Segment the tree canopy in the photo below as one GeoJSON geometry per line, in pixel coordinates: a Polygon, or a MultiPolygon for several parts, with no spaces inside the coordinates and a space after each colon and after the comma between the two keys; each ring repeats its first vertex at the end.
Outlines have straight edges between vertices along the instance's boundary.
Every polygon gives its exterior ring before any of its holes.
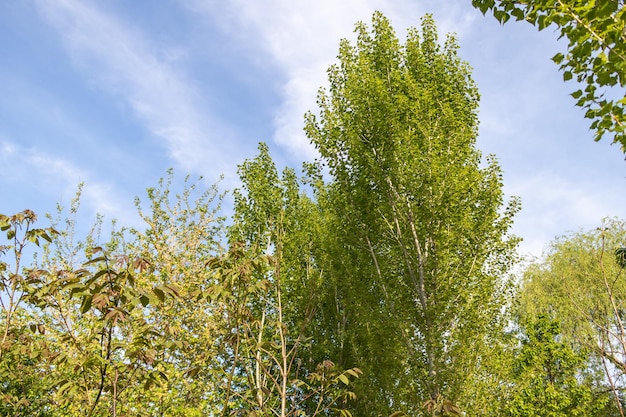
{"type": "Polygon", "coordinates": [[[600,227],[594,230],[584,231],[559,238],[552,243],[544,259],[528,266],[523,277],[523,290],[520,296],[520,315],[531,317],[544,314],[560,322],[564,339],[577,350],[589,352],[589,369],[597,368],[604,375],[603,381],[614,393],[620,407],[626,366],[625,357],[626,351],[623,309],[626,293],[624,278],[625,271],[621,262],[620,253],[626,242],[626,224],[619,219],[606,219],[600,227]]]}
{"type": "Polygon", "coordinates": [[[436,26],[430,15],[423,18],[421,30],[411,29],[403,46],[385,16],[375,14],[371,29],[363,23],[356,25],[357,43],[341,41],[338,64],[329,68],[329,89],[319,92],[319,115],[309,113],[305,130],[321,154],[321,164],[329,170],[330,180],[316,190],[319,201],[323,197],[329,223],[322,246],[326,284],[323,318],[324,337],[339,341],[328,352],[346,366],[358,363],[366,372],[360,388],[366,405],[358,410],[361,415],[383,414],[398,406],[417,414],[415,399],[434,400],[442,396],[454,402],[472,402],[463,392],[483,373],[481,353],[492,343],[491,335],[500,330],[500,310],[506,298],[505,276],[513,260],[516,241],[507,234],[518,205],[517,199],[504,206],[500,168],[491,156],[483,168],[480,153],[476,148],[478,94],[468,67],[457,55],[456,40],[450,35],[443,46],[438,43],[436,26]]]}

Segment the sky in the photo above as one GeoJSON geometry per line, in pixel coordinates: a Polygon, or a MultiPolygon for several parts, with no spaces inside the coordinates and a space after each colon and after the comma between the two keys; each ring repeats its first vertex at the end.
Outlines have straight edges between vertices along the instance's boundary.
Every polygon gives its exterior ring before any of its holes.
{"type": "Polygon", "coordinates": [[[222,176],[221,189],[237,187],[236,165],[255,155],[258,142],[267,142],[278,166],[299,168],[302,162],[314,159],[317,154],[303,133],[303,114],[315,109],[316,92],[327,83],[325,70],[336,60],[340,38],[353,39],[355,22],[369,22],[377,9],[388,17],[402,40],[408,27],[419,27],[422,15],[432,13],[444,40],[446,33],[456,33],[461,57],[470,64],[481,95],[478,147],[484,155],[495,154],[503,169],[505,194],[522,198],[522,207],[512,231],[523,239],[520,254],[537,257],[553,238],[582,229],[597,228],[605,216],[626,218],[626,163],[619,147],[606,140],[596,143],[582,112],[569,95],[576,85],[563,82],[561,73],[549,59],[567,46],[550,27],[541,32],[524,22],[499,23],[491,16],[484,16],[471,7],[471,0],[169,0],[155,1],[26,0],[0,2],[0,213],[9,214],[29,208],[41,215],[54,212],[57,203],[68,206],[80,182],[84,183],[80,220],[89,224],[98,213],[128,226],[140,226],[133,201],[173,168],[178,182],[188,174],[193,178],[201,176],[208,187],[222,176]]]}

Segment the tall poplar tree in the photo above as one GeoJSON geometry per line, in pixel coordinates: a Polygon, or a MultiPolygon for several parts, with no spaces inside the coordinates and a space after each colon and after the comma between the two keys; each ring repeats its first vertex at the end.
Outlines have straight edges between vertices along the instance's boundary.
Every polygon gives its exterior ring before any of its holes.
{"type": "Polygon", "coordinates": [[[454,413],[453,403],[476,416],[487,396],[473,394],[490,380],[486,368],[488,351],[495,346],[507,293],[506,275],[514,259],[516,240],[507,235],[519,202],[515,199],[505,206],[499,165],[491,156],[485,162],[476,148],[478,96],[468,65],[458,57],[456,40],[450,35],[443,46],[439,45],[435,23],[430,15],[423,18],[421,31],[410,29],[405,44],[401,45],[388,20],[380,12],[374,15],[371,29],[362,22],[356,25],[357,42],[341,41],[338,64],[329,68],[329,89],[319,91],[319,114],[308,113],[305,130],[321,155],[321,172],[329,172],[331,181],[317,188],[317,203],[327,214],[326,229],[319,239],[318,266],[324,270],[326,290],[322,297],[317,334],[313,338],[323,351],[317,354],[337,359],[343,367],[359,365],[366,375],[357,391],[359,415],[383,415],[399,408],[417,416],[425,409],[445,408],[454,413]]]}

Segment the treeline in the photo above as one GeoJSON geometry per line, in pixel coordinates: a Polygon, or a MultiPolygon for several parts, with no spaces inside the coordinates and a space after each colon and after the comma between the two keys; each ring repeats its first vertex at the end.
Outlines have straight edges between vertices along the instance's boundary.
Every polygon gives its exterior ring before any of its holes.
{"type": "Polygon", "coordinates": [[[289,168],[279,174],[266,145],[260,144],[258,155],[239,166],[242,188],[234,191],[234,213],[226,219],[220,205],[225,196],[216,185],[204,191],[201,182],[186,182],[182,192],[172,195],[172,173],[136,204],[145,228],[115,228],[104,237],[99,221],[85,238],[75,236],[78,198],[42,229],[31,211],[0,217],[6,245],[0,247],[0,414],[15,416],[529,416],[622,416],[626,339],[623,322],[626,223],[607,219],[600,229],[556,240],[544,260],[528,265],[520,278],[513,275],[518,240],[510,231],[519,200],[504,201],[501,170],[494,157],[483,158],[476,148],[478,93],[453,37],[440,44],[433,19],[428,16],[400,44],[388,20],[377,12],[370,27],[358,23],[356,43],[341,41],[337,64],[329,69],[329,88],[319,92],[317,112],[307,114],[305,130],[321,156],[317,162],[304,164],[302,175],[289,168]]]}

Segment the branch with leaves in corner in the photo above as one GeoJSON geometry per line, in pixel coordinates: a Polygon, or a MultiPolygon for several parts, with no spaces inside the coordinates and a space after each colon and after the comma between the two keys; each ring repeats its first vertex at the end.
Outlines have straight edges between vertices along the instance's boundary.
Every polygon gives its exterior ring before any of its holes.
{"type": "Polygon", "coordinates": [[[613,143],[619,143],[623,152],[626,153],[626,97],[624,89],[626,85],[626,10],[624,0],[472,0],[472,4],[484,14],[490,10],[497,20],[505,24],[512,16],[517,20],[524,20],[542,30],[548,27],[556,27],[560,34],[560,38],[568,39],[567,51],[555,55],[552,59],[563,72],[564,81],[574,79],[582,86],[571,94],[576,101],[576,105],[586,110],[585,117],[592,120],[591,129],[595,131],[595,141],[601,140],[605,136],[612,137],[613,143]]]}

